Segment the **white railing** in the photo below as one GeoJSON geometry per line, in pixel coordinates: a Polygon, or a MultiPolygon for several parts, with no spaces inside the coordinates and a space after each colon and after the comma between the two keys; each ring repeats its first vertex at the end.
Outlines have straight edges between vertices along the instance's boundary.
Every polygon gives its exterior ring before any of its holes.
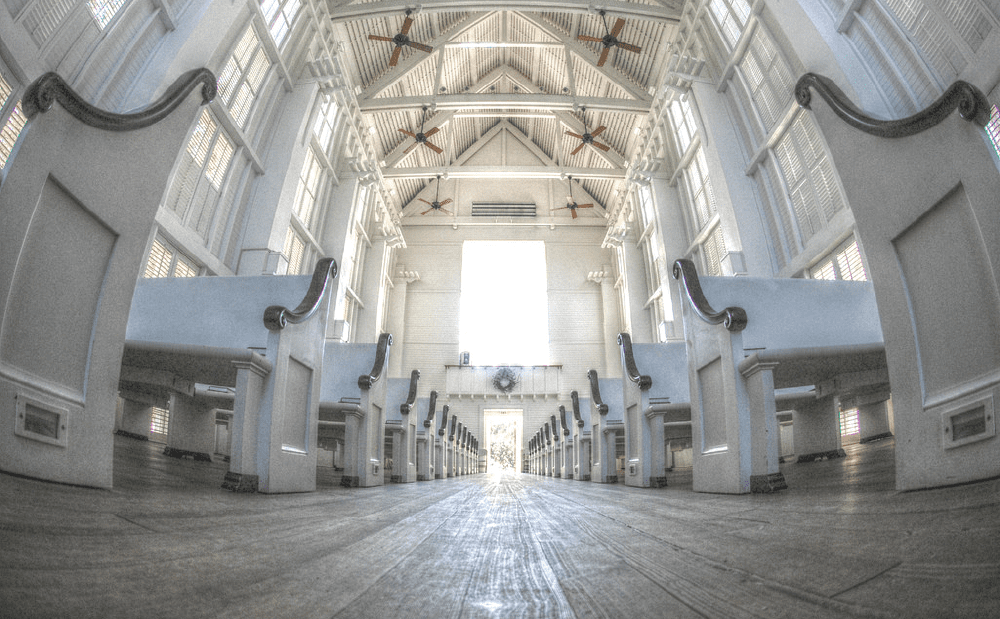
{"type": "Polygon", "coordinates": [[[539,397],[558,396],[560,392],[560,383],[561,365],[523,366],[495,365],[485,366],[459,365],[448,365],[446,369],[446,392],[450,395],[480,397],[530,398],[539,397]]]}

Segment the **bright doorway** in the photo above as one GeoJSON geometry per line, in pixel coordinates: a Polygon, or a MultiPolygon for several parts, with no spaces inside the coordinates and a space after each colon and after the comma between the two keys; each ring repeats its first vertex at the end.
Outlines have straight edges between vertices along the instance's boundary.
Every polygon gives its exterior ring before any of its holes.
{"type": "Polygon", "coordinates": [[[486,409],[484,412],[486,436],[487,473],[516,472],[521,471],[521,452],[523,409],[486,409]]]}

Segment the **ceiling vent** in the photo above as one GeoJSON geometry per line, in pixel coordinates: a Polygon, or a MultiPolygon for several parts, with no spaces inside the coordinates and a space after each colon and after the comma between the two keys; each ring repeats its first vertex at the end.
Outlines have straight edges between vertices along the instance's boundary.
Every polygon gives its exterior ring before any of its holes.
{"type": "Polygon", "coordinates": [[[472,202],[472,216],[487,217],[536,217],[536,205],[532,203],[485,202],[472,202]]]}

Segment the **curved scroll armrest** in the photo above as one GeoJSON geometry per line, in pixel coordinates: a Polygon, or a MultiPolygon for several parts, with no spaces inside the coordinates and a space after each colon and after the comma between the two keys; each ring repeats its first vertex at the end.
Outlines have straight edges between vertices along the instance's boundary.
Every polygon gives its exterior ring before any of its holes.
{"type": "Polygon", "coordinates": [[[572,433],[570,429],[571,425],[567,420],[567,412],[564,405],[559,405],[560,416],[559,418],[562,429],[562,433],[564,436],[568,436],[572,433]]]}
{"type": "Polygon", "coordinates": [[[88,126],[111,131],[130,131],[150,126],[165,118],[184,101],[187,96],[197,85],[201,84],[202,104],[208,103],[215,98],[217,91],[217,78],[207,67],[189,71],[179,77],[158,100],[143,109],[133,113],[121,114],[100,109],[86,101],[57,74],[52,72],[46,73],[30,84],[24,93],[22,107],[25,116],[30,119],[49,110],[54,102],[58,101],[66,111],[88,126]]]}
{"type": "Polygon", "coordinates": [[[411,411],[416,400],[417,392],[417,385],[420,375],[419,370],[415,369],[411,371],[411,374],[409,390],[406,402],[400,404],[400,411],[402,415],[408,415],[411,411]]]}
{"type": "Polygon", "coordinates": [[[550,415],[551,433],[552,431],[553,440],[557,442],[560,440],[559,425],[559,421],[555,415],[550,415]]]}
{"type": "Polygon", "coordinates": [[[591,392],[591,398],[595,405],[600,415],[607,415],[609,411],[609,408],[607,404],[603,402],[600,392],[597,370],[592,369],[588,371],[588,378],[590,382],[591,392]]]}
{"type": "Polygon", "coordinates": [[[548,424],[544,424],[545,438],[547,444],[551,445],[552,441],[552,432],[551,428],[548,424]]]}
{"type": "Polygon", "coordinates": [[[653,383],[650,376],[640,374],[635,362],[631,339],[629,333],[620,333],[618,336],[618,343],[621,349],[622,360],[626,371],[627,376],[632,382],[637,383],[640,389],[644,391],[649,389],[653,383]]]}
{"type": "Polygon", "coordinates": [[[449,441],[454,441],[457,428],[457,415],[452,415],[449,430],[449,441]]]}
{"type": "Polygon", "coordinates": [[[317,310],[324,295],[329,287],[329,282],[337,276],[338,270],[336,262],[333,258],[323,258],[317,262],[309,287],[303,300],[295,310],[291,310],[279,305],[273,305],[266,308],[263,317],[264,324],[267,329],[273,331],[278,331],[282,329],[289,323],[295,324],[303,322],[311,317],[317,310]]]}
{"type": "Polygon", "coordinates": [[[436,406],[437,394],[436,390],[432,390],[429,395],[429,400],[428,413],[426,418],[423,423],[425,428],[430,428],[432,427],[435,410],[436,406]]]}
{"type": "Polygon", "coordinates": [[[697,271],[692,261],[685,259],[678,259],[673,264],[672,272],[674,278],[680,280],[687,299],[695,313],[704,321],[710,324],[722,324],[731,332],[739,332],[747,327],[747,315],[743,308],[734,306],[726,308],[718,313],[709,304],[703,293],[697,271]]]}
{"type": "Polygon", "coordinates": [[[574,390],[570,393],[573,409],[573,416],[575,420],[578,427],[583,428],[585,424],[581,416],[578,392],[574,390]]]}
{"type": "Polygon", "coordinates": [[[383,372],[392,342],[392,335],[387,333],[382,333],[379,338],[376,351],[376,356],[373,368],[370,374],[358,376],[358,384],[361,389],[366,390],[370,389],[380,378],[383,372]]]}
{"type": "Polygon", "coordinates": [[[440,426],[438,430],[438,435],[443,437],[446,432],[448,421],[449,404],[448,406],[447,404],[443,406],[441,418],[441,422],[440,426]]]}
{"type": "Polygon", "coordinates": [[[866,114],[850,101],[835,83],[827,77],[813,73],[806,73],[799,78],[794,89],[796,100],[800,107],[808,109],[811,101],[810,88],[816,91],[830,106],[835,113],[848,124],[862,131],[879,137],[894,138],[914,135],[940,123],[956,108],[962,118],[984,128],[990,120],[991,107],[986,97],[976,86],[961,80],[955,82],[935,101],[922,111],[902,119],[890,120],[880,120],[866,114]]]}

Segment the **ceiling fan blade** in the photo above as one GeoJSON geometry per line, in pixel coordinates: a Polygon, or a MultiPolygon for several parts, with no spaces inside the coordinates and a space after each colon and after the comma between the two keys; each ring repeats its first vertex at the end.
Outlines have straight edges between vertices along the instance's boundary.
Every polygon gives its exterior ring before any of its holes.
{"type": "Polygon", "coordinates": [[[592,203],[590,204],[577,205],[576,209],[577,208],[591,208],[594,206],[592,203]]]}
{"type": "Polygon", "coordinates": [[[397,46],[392,53],[388,64],[392,67],[396,66],[400,56],[402,49],[402,47],[397,46]]]}
{"type": "Polygon", "coordinates": [[[620,32],[625,24],[625,20],[622,18],[618,18],[615,23],[610,33],[613,37],[617,37],[620,32]]]}
{"type": "Polygon", "coordinates": [[[439,210],[450,215],[453,214],[452,212],[448,210],[443,208],[439,208],[439,210]]]}
{"type": "Polygon", "coordinates": [[[429,148],[439,154],[443,153],[443,149],[428,141],[425,141],[424,144],[429,148]]]}
{"type": "Polygon", "coordinates": [[[422,212],[421,211],[421,215],[425,215],[435,209],[432,208],[427,210],[426,210],[422,212]]]}
{"type": "Polygon", "coordinates": [[[431,129],[424,133],[424,137],[429,137],[435,134],[440,131],[440,127],[436,127],[431,129]]]}
{"type": "Polygon", "coordinates": [[[572,208],[571,211],[572,218],[575,219],[577,218],[576,208],[572,208]]]}
{"type": "Polygon", "coordinates": [[[611,149],[610,148],[609,146],[598,142],[593,142],[593,145],[603,151],[607,152],[611,149]]]}
{"type": "Polygon", "coordinates": [[[569,131],[567,131],[564,133],[571,136],[582,140],[583,136],[579,134],[569,131]]]}
{"type": "Polygon", "coordinates": [[[585,145],[586,144],[582,143],[579,146],[570,153],[570,155],[574,155],[578,153],[585,145]]]}
{"type": "Polygon", "coordinates": [[[617,46],[628,51],[636,53],[640,53],[642,48],[634,45],[622,42],[618,42],[617,46]]]}
{"type": "Polygon", "coordinates": [[[411,27],[414,21],[412,17],[407,16],[404,21],[400,34],[407,34],[411,27]]]}
{"type": "Polygon", "coordinates": [[[411,137],[416,138],[416,134],[413,133],[407,130],[401,128],[397,130],[411,137]]]}
{"type": "Polygon", "coordinates": [[[407,45],[413,48],[429,53],[433,52],[433,47],[420,43],[415,42],[410,40],[407,45]]]}
{"type": "Polygon", "coordinates": [[[591,137],[596,137],[605,130],[606,130],[606,126],[600,126],[592,132],[591,133],[591,137]]]}
{"type": "Polygon", "coordinates": [[[597,65],[598,67],[602,67],[605,63],[607,59],[609,52],[611,48],[606,46],[601,53],[597,65]]]}
{"type": "Polygon", "coordinates": [[[440,206],[443,206],[452,202],[453,200],[449,198],[440,203],[440,206]]]}
{"type": "Polygon", "coordinates": [[[393,42],[392,38],[376,35],[369,34],[368,37],[369,40],[385,41],[389,42],[393,42]]]}
{"type": "Polygon", "coordinates": [[[432,206],[434,205],[430,202],[424,199],[420,198],[418,198],[418,200],[432,206]]]}
{"type": "Polygon", "coordinates": [[[588,41],[601,43],[604,40],[601,38],[584,35],[578,35],[578,40],[588,41]]]}

